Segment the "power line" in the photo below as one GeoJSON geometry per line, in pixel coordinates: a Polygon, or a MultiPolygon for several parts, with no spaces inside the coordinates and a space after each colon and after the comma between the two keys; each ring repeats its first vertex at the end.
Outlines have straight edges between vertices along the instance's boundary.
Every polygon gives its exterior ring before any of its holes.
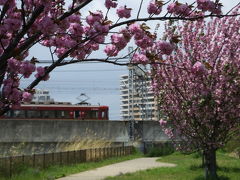
{"type": "Polygon", "coordinates": [[[79,73],[84,72],[106,72],[121,71],[127,71],[127,69],[115,69],[117,70],[111,69],[105,69],[101,70],[66,70],[52,71],[55,72],[81,72],[79,73]]]}
{"type": "Polygon", "coordinates": [[[47,86],[49,90],[50,89],[51,89],[55,91],[69,91],[82,90],[97,91],[119,91],[120,89],[121,88],[105,87],[100,87],[96,86],[90,87],[92,86],[87,86],[83,87],[85,86],[78,87],[74,86],[68,87],[63,87],[59,85],[60,86],[56,85],[53,85],[55,86],[47,86]]]}
{"type": "MultiPolygon", "coordinates": [[[[94,85],[92,84],[106,83],[103,85],[107,86],[106,85],[114,86],[113,85],[119,84],[119,80],[113,79],[101,78],[103,79],[98,79],[94,77],[83,77],[76,79],[71,78],[73,77],[68,77],[64,79],[54,78],[53,78],[43,83],[46,84],[58,84],[62,83],[67,84],[81,85],[85,84],[89,84],[94,85]],[[110,84],[105,84],[107,83],[112,83],[110,84]],[[115,84],[112,84],[113,83],[115,84]]],[[[34,80],[32,79],[23,79],[22,78],[21,83],[30,83],[34,80]]]]}
{"type": "MultiPolygon", "coordinates": [[[[119,63],[128,63],[129,58],[120,58],[120,59],[116,61],[116,58],[109,58],[108,61],[104,62],[106,61],[95,61],[97,60],[93,61],[95,60],[91,61],[79,61],[75,63],[80,64],[85,64],[100,63],[107,63],[111,61],[111,62],[115,62],[115,61],[119,63]]],[[[37,59],[39,64],[40,63],[50,64],[54,63],[54,61],[45,59],[37,59]]],[[[71,62],[73,60],[65,60],[61,63],[71,62]]]]}

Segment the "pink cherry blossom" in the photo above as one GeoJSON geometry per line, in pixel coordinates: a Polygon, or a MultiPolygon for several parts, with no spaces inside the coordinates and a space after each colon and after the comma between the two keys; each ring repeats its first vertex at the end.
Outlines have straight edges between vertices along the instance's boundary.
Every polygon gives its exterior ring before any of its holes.
{"type": "Polygon", "coordinates": [[[167,124],[167,121],[165,121],[162,119],[159,120],[160,126],[163,126],[167,124]]]}
{"type": "Polygon", "coordinates": [[[189,16],[191,11],[191,8],[186,4],[180,4],[176,2],[174,3],[169,4],[167,9],[169,13],[172,13],[176,15],[185,16],[189,16]]]}
{"type": "Polygon", "coordinates": [[[149,59],[145,56],[147,55],[135,53],[133,56],[133,60],[132,58],[133,62],[133,63],[140,64],[148,64],[149,63],[149,59]]]}
{"type": "Polygon", "coordinates": [[[23,74],[24,78],[29,78],[31,74],[35,71],[36,68],[34,64],[33,64],[28,61],[25,61],[21,63],[20,69],[19,73],[20,71],[20,74],[23,74]]]}
{"type": "Polygon", "coordinates": [[[17,17],[19,18],[11,17],[13,18],[9,18],[4,21],[4,25],[5,25],[7,29],[13,29],[11,30],[16,31],[21,27],[21,23],[22,23],[20,19],[21,16],[17,17]]]}
{"type": "Polygon", "coordinates": [[[122,6],[117,9],[117,14],[119,18],[130,18],[131,16],[131,11],[132,9],[131,8],[127,8],[125,5],[124,7],[122,6]]]}
{"type": "Polygon", "coordinates": [[[21,64],[19,60],[12,58],[8,60],[8,67],[10,72],[18,72],[19,68],[20,68],[20,64],[21,64]]]}
{"type": "Polygon", "coordinates": [[[198,62],[195,63],[192,68],[192,72],[198,74],[203,74],[207,72],[205,71],[207,71],[205,67],[202,63],[198,61],[198,62]]]}
{"type": "Polygon", "coordinates": [[[99,22],[103,19],[103,15],[101,11],[97,11],[95,12],[91,12],[89,16],[88,15],[86,21],[89,25],[93,25],[95,22],[99,22]]]}
{"type": "Polygon", "coordinates": [[[172,53],[173,49],[174,49],[172,44],[168,42],[164,41],[160,41],[156,42],[156,44],[157,48],[159,48],[162,54],[170,55],[172,53]]]}
{"type": "Polygon", "coordinates": [[[38,23],[37,25],[39,30],[43,32],[41,33],[47,34],[55,32],[57,30],[57,26],[50,17],[46,16],[42,18],[41,18],[38,23]]]}
{"type": "Polygon", "coordinates": [[[81,24],[77,23],[71,23],[69,28],[69,32],[72,34],[74,34],[74,36],[78,36],[81,37],[83,35],[84,31],[83,26],[81,24]]]}
{"type": "Polygon", "coordinates": [[[4,5],[7,1],[8,0],[0,0],[0,5],[4,5]]]}
{"type": "Polygon", "coordinates": [[[40,76],[40,77],[44,76],[45,72],[45,68],[40,66],[41,67],[37,67],[37,72],[36,76],[40,76]]]}
{"type": "Polygon", "coordinates": [[[176,10],[176,14],[179,15],[186,16],[190,15],[191,9],[187,4],[181,4],[181,6],[180,4],[176,10]]]}
{"type": "Polygon", "coordinates": [[[162,6],[159,6],[157,5],[155,0],[152,0],[149,4],[147,9],[149,14],[153,14],[158,15],[160,14],[162,10],[162,6]]]}
{"type": "Polygon", "coordinates": [[[114,34],[111,36],[111,40],[112,42],[119,50],[124,48],[127,44],[128,43],[127,38],[126,40],[123,34],[114,34]]]}
{"type": "Polygon", "coordinates": [[[23,92],[22,97],[24,102],[30,102],[31,101],[33,97],[31,93],[27,92],[23,92]]]}
{"type": "Polygon", "coordinates": [[[36,79],[37,78],[45,76],[43,79],[44,81],[45,79],[45,81],[49,79],[49,74],[45,75],[45,68],[40,66],[38,67],[37,68],[37,74],[35,74],[36,79]]]}
{"type": "Polygon", "coordinates": [[[109,31],[109,25],[104,25],[104,24],[99,22],[95,22],[93,25],[93,26],[96,31],[96,32],[101,33],[108,33],[109,31]]]}
{"type": "Polygon", "coordinates": [[[68,17],[68,21],[71,23],[80,23],[81,22],[80,17],[81,16],[76,15],[72,15],[68,17]]]}
{"type": "Polygon", "coordinates": [[[141,24],[135,23],[134,23],[129,26],[129,30],[132,34],[139,33],[143,33],[143,31],[140,25],[141,24]]]}
{"type": "Polygon", "coordinates": [[[117,3],[111,0],[105,0],[105,5],[107,9],[114,8],[116,8],[117,7],[117,3]]]}
{"type": "Polygon", "coordinates": [[[143,35],[143,36],[140,40],[139,36],[138,38],[136,38],[137,36],[136,35],[134,36],[136,41],[135,41],[137,46],[142,47],[140,48],[147,49],[145,48],[153,46],[153,43],[154,39],[153,39],[147,35],[143,35]]]}
{"type": "Polygon", "coordinates": [[[197,0],[197,7],[202,10],[205,11],[209,10],[209,6],[211,1],[209,0],[197,0]]]}
{"type": "Polygon", "coordinates": [[[118,52],[119,52],[117,47],[115,45],[109,44],[111,45],[107,45],[104,50],[104,51],[107,55],[108,56],[117,56],[118,52]]]}
{"type": "Polygon", "coordinates": [[[177,4],[176,3],[172,3],[168,5],[167,9],[169,13],[174,13],[176,8],[177,8],[177,4]]]}
{"type": "Polygon", "coordinates": [[[197,0],[197,8],[203,11],[209,11],[215,14],[221,14],[221,5],[217,4],[216,5],[213,1],[207,0],[197,0]]]}

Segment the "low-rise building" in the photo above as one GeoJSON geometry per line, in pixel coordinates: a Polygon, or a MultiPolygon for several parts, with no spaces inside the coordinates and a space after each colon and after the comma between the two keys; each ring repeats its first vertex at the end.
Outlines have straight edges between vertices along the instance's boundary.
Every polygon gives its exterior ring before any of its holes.
{"type": "Polygon", "coordinates": [[[42,90],[39,89],[35,90],[35,93],[32,100],[34,102],[54,102],[54,98],[53,100],[50,96],[50,94],[48,90],[42,90]]]}

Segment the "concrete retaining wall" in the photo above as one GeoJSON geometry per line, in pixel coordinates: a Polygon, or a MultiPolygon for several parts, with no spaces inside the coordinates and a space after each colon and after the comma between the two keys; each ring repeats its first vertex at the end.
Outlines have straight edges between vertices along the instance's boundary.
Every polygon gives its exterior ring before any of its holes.
{"type": "MultiPolygon", "coordinates": [[[[0,120],[0,151],[4,151],[8,149],[13,146],[21,148],[21,143],[25,143],[25,152],[29,153],[34,146],[36,151],[52,151],[53,148],[57,151],[62,151],[56,149],[57,145],[68,142],[73,142],[88,138],[89,139],[99,139],[120,144],[129,145],[131,141],[129,137],[129,121],[89,121],[67,120],[0,120]]],[[[136,141],[145,142],[152,142],[167,141],[168,139],[164,134],[158,122],[154,121],[143,121],[134,123],[134,135],[136,141]]]]}
{"type": "MultiPolygon", "coordinates": [[[[66,120],[0,120],[0,143],[3,142],[68,142],[75,141],[75,138],[83,138],[88,137],[105,139],[110,141],[117,142],[129,142],[129,121],[88,121],[66,120]]],[[[158,122],[154,121],[142,121],[135,124],[135,135],[144,141],[164,141],[168,140],[168,139],[160,127],[158,122]]]]}
{"type": "Polygon", "coordinates": [[[88,137],[106,139],[110,141],[117,142],[125,142],[129,140],[128,136],[128,132],[127,123],[122,121],[91,121],[57,120],[0,120],[0,142],[66,142],[75,141],[75,138],[83,138],[88,137]]]}

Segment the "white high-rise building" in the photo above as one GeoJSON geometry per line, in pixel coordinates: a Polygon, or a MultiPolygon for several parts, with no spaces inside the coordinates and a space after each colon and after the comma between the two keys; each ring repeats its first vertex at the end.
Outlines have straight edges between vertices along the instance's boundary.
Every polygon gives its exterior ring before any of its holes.
{"type": "Polygon", "coordinates": [[[138,70],[134,67],[130,67],[132,68],[129,68],[129,74],[123,75],[122,74],[120,82],[121,104],[121,116],[122,120],[134,120],[138,121],[143,120],[158,120],[158,109],[157,105],[156,100],[152,91],[151,90],[151,79],[146,75],[140,75],[142,74],[136,71],[138,70]]]}

